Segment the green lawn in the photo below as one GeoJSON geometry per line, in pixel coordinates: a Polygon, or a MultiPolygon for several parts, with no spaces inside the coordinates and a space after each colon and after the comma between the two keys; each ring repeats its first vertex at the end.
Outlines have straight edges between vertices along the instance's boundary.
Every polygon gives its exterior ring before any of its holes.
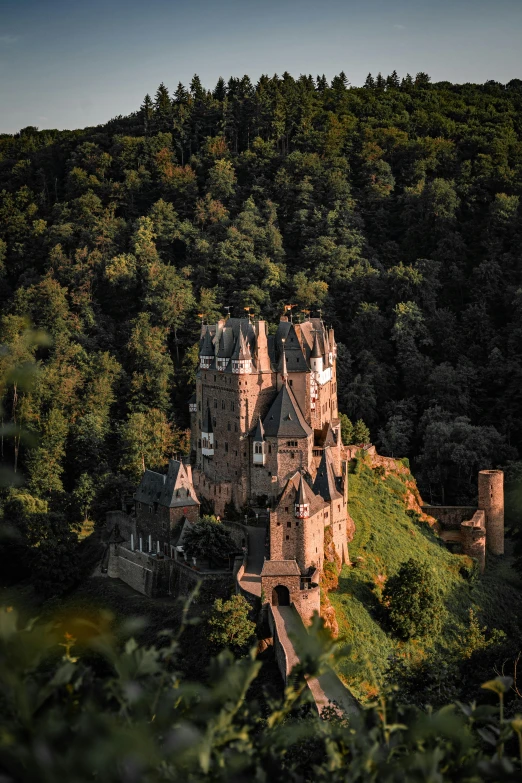
{"type": "Polygon", "coordinates": [[[399,476],[389,475],[385,480],[360,460],[355,471],[349,475],[349,511],[356,524],[355,538],[349,547],[352,566],[344,566],[340,576],[338,590],[328,594],[336,612],[340,633],[351,646],[351,655],[339,663],[338,672],[358,698],[372,697],[377,690],[389,656],[396,653],[417,657],[422,656],[432,648],[438,647],[442,654],[459,648],[468,626],[469,607],[473,607],[482,622],[491,629],[498,628],[509,632],[518,622],[514,613],[521,600],[521,583],[509,565],[509,559],[489,558],[485,575],[472,581],[466,575],[472,562],[469,558],[451,554],[426,523],[416,520],[407,514],[404,501],[405,485],[399,476]],[[383,609],[380,602],[382,586],[387,577],[397,571],[400,564],[411,557],[422,559],[428,563],[444,596],[447,613],[441,635],[430,640],[400,642],[384,630],[382,621],[383,609]]]}

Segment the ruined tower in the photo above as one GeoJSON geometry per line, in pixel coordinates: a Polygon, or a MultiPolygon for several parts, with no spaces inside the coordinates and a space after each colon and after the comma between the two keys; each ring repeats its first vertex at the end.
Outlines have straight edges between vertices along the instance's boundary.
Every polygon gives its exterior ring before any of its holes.
{"type": "Polygon", "coordinates": [[[504,475],[502,470],[483,470],[478,473],[478,507],[485,512],[486,520],[486,541],[488,550],[494,555],[504,555],[504,475]]]}

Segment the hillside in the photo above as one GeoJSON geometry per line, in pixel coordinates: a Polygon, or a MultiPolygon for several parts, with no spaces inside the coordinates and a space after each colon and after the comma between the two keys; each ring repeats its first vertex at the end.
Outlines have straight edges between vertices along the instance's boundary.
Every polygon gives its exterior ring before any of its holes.
{"type": "Polygon", "coordinates": [[[358,697],[364,699],[372,697],[381,687],[389,659],[396,656],[408,663],[418,664],[436,654],[442,663],[461,653],[470,634],[469,609],[473,609],[482,626],[487,626],[489,635],[495,629],[504,630],[512,642],[520,636],[518,619],[522,614],[521,583],[510,566],[510,559],[501,560],[489,557],[485,575],[479,576],[475,573],[470,558],[451,554],[426,522],[420,521],[415,513],[408,512],[405,500],[407,482],[411,482],[411,476],[403,473],[391,474],[384,478],[362,460],[357,460],[349,478],[349,511],[356,524],[356,534],[349,548],[353,566],[343,566],[337,591],[331,592],[329,598],[335,609],[340,633],[352,647],[350,656],[339,664],[339,673],[358,697]],[[443,595],[447,612],[441,634],[433,638],[403,642],[397,639],[386,629],[385,613],[380,598],[384,581],[411,557],[427,562],[443,595]]]}

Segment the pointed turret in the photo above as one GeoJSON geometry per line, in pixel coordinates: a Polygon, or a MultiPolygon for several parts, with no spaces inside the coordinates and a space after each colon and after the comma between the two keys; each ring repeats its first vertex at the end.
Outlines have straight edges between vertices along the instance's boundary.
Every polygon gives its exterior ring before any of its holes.
{"type": "Polygon", "coordinates": [[[329,448],[325,448],[317,472],[313,487],[314,493],[321,496],[325,500],[329,502],[333,500],[343,498],[337,488],[332,460],[329,448]]]}
{"type": "Polygon", "coordinates": [[[299,519],[305,519],[309,517],[310,513],[310,506],[307,491],[307,487],[303,475],[301,474],[299,485],[296,496],[295,503],[295,517],[299,519]]]}
{"type": "Polygon", "coordinates": [[[318,332],[317,329],[314,333],[314,340],[310,357],[310,363],[312,371],[321,374],[323,370],[323,356],[320,348],[318,336],[318,332]]]}
{"type": "Polygon", "coordinates": [[[212,338],[208,324],[200,342],[200,352],[199,350],[200,366],[201,369],[208,369],[211,365],[214,358],[214,348],[212,342],[212,338]]]}
{"type": "Polygon", "coordinates": [[[252,368],[252,357],[249,344],[244,335],[242,330],[240,329],[236,342],[232,356],[232,372],[236,374],[247,374],[251,372],[252,368]]]}
{"type": "Polygon", "coordinates": [[[253,463],[259,465],[265,465],[265,445],[264,428],[261,419],[259,419],[253,437],[253,463]]]}

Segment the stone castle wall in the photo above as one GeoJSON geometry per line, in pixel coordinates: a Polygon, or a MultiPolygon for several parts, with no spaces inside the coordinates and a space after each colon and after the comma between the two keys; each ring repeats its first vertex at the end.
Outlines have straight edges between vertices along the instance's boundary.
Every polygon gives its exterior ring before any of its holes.
{"type": "Polygon", "coordinates": [[[436,506],[423,504],[421,508],[423,512],[437,520],[443,530],[460,529],[461,522],[471,519],[476,510],[476,507],[466,506],[436,506]]]}
{"type": "Polygon", "coordinates": [[[309,589],[303,590],[293,594],[293,602],[305,625],[310,625],[315,611],[320,615],[320,587],[318,586],[309,589]]]}

